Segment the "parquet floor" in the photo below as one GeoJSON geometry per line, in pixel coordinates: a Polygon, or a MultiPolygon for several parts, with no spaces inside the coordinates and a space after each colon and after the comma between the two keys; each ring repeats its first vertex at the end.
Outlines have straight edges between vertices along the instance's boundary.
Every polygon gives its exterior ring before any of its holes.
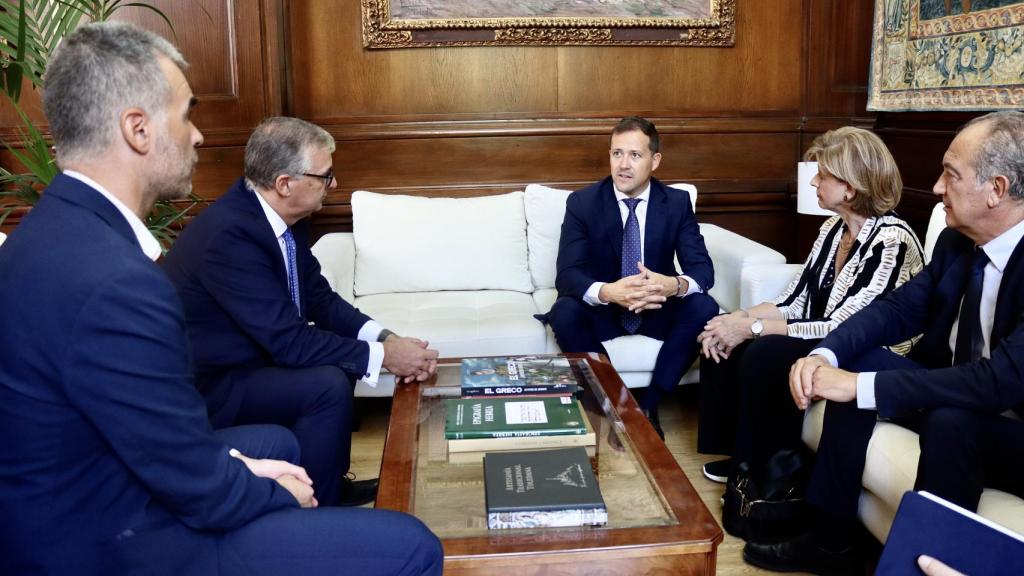
{"type": "MultiPolygon", "coordinates": [[[[666,443],[672,453],[708,508],[720,523],[721,517],[721,498],[725,486],[707,480],[701,473],[701,468],[705,462],[717,458],[696,453],[697,415],[696,386],[680,387],[675,396],[665,401],[660,411],[661,422],[666,434],[666,443]]],[[[378,475],[390,408],[390,399],[359,399],[355,405],[361,416],[360,428],[353,436],[351,471],[361,478],[370,478],[378,475]]],[[[722,576],[738,576],[776,574],[752,567],[743,562],[741,553],[744,542],[725,533],[725,538],[718,550],[717,573],[722,576]]]]}

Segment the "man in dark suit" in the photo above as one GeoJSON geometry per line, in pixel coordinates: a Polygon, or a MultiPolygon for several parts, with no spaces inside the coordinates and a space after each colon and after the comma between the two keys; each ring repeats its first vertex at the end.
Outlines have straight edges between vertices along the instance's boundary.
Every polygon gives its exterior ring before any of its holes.
{"type": "Polygon", "coordinates": [[[162,264],[183,301],[196,366],[197,382],[215,428],[268,422],[289,427],[299,440],[303,464],[313,480],[318,501],[323,505],[359,505],[375,499],[377,480],[354,481],[344,476],[349,469],[354,384],[361,378],[375,386],[382,366],[401,379],[425,379],[435,370],[437,353],[420,340],[396,336],[346,302],[331,289],[309,247],[309,216],[320,208],[328,190],[335,185],[332,166],[333,138],[322,128],[297,118],[267,118],[252,134],[246,147],[245,176],[184,229],[162,264]]]}
{"type": "Polygon", "coordinates": [[[743,556],[752,563],[770,569],[832,573],[849,564],[847,554],[851,551],[866,450],[877,417],[893,420],[920,431],[921,456],[915,488],[931,491],[969,509],[976,509],[983,487],[991,486],[1024,496],[1024,422],[1002,415],[1009,410],[1024,416],[1024,241],[1024,113],[1003,111],[976,118],[959,132],[943,157],[943,171],[933,189],[945,205],[947,229],[939,236],[931,262],[918,276],[850,318],[791,369],[790,390],[797,405],[805,408],[812,398],[827,398],[824,426],[807,496],[816,511],[814,531],[778,545],[748,543],[743,556]],[[921,338],[906,359],[882,348],[921,333],[921,338]]]}
{"type": "Polygon", "coordinates": [[[641,334],[663,341],[649,384],[640,404],[660,436],[664,436],[657,418],[657,406],[662,395],[674,388],[696,357],[698,346],[696,339],[706,322],[718,312],[718,306],[707,293],[714,281],[713,268],[686,192],[669,189],[651,176],[661,159],[658,131],[650,121],[637,117],[626,117],[612,130],[610,156],[611,176],[569,196],[561,232],[557,266],[556,286],[559,296],[547,317],[563,352],[604,352],[602,342],[627,334],[641,334]],[[677,257],[683,274],[677,275],[673,257],[677,257]]]}
{"type": "Polygon", "coordinates": [[[186,196],[202,136],[188,117],[196,101],[182,72],[186,64],[176,49],[160,37],[124,24],[86,24],[63,40],[47,67],[44,104],[62,170],[0,251],[0,443],[0,574],[335,574],[342,569],[361,574],[441,574],[440,542],[415,518],[394,512],[343,509],[297,510],[317,506],[307,473],[293,463],[299,456],[295,437],[283,427],[263,426],[213,431],[193,382],[184,317],[174,288],[152,261],[162,250],[141,220],[156,200],[186,196]]]}

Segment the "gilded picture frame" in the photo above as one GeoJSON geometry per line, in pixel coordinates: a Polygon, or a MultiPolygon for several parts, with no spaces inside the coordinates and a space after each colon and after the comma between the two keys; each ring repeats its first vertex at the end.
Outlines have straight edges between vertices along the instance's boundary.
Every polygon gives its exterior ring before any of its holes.
{"type": "Polygon", "coordinates": [[[736,0],[361,0],[363,45],[372,49],[424,47],[523,45],[553,46],[568,45],[713,46],[734,46],[736,0]]]}

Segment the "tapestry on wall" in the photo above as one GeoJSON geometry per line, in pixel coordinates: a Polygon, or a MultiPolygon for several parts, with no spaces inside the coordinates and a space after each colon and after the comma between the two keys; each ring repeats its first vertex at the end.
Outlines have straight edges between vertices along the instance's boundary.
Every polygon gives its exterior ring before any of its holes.
{"type": "Polygon", "coordinates": [[[1024,0],[876,0],[873,36],[868,109],[877,111],[984,110],[1024,108],[1024,0]]]}

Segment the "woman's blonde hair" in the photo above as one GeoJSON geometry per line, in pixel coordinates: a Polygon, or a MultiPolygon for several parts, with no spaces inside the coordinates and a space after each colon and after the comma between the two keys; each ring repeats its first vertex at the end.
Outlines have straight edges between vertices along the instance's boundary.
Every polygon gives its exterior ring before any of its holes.
{"type": "Polygon", "coordinates": [[[848,184],[855,192],[854,197],[848,202],[852,211],[865,216],[880,216],[895,208],[900,201],[902,190],[902,180],[896,163],[885,145],[879,137],[870,131],[854,127],[843,127],[825,133],[816,138],[804,156],[805,160],[818,162],[820,170],[848,184]]]}

